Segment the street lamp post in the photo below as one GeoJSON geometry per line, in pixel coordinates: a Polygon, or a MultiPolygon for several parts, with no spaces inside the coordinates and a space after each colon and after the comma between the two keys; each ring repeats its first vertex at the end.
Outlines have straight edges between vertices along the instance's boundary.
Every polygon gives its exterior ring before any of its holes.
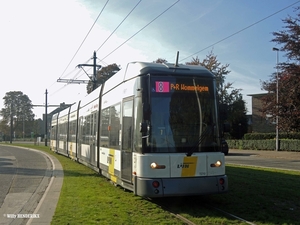
{"type": "Polygon", "coordinates": [[[279,136],[278,121],[279,121],[278,114],[279,113],[278,106],[279,101],[278,94],[278,69],[279,53],[279,49],[274,47],[273,48],[272,50],[277,52],[276,57],[276,68],[277,72],[276,73],[276,110],[277,108],[276,117],[276,151],[280,150],[279,149],[279,136]]]}

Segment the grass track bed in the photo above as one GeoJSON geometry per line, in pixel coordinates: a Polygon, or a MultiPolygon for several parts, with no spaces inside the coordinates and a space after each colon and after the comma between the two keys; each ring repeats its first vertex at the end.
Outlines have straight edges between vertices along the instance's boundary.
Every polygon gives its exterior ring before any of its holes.
{"type": "Polygon", "coordinates": [[[185,224],[164,209],[169,209],[173,212],[181,215],[192,221],[196,224],[247,224],[214,209],[215,207],[235,215],[256,224],[283,224],[290,225],[295,224],[300,224],[299,218],[300,212],[300,172],[269,169],[260,169],[256,167],[243,166],[245,167],[230,165],[226,166],[226,172],[229,178],[229,193],[218,195],[191,197],[182,197],[158,199],[151,201],[133,195],[133,192],[127,192],[118,187],[114,187],[107,179],[100,176],[94,171],[61,155],[58,155],[48,150],[48,147],[28,145],[22,145],[25,147],[30,147],[45,151],[57,157],[64,169],[64,180],[60,197],[52,223],[53,225],[82,224],[185,224]]]}

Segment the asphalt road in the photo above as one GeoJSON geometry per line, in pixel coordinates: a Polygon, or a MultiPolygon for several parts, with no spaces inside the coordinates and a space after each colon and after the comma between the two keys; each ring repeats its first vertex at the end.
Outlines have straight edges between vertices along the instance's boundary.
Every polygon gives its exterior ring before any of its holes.
{"type": "Polygon", "coordinates": [[[63,177],[63,172],[61,168],[59,170],[59,174],[54,173],[54,168],[58,160],[53,163],[54,157],[48,155],[42,152],[23,148],[17,148],[12,146],[0,145],[0,225],[9,224],[15,225],[24,224],[50,224],[56,206],[63,177]],[[59,185],[52,185],[53,183],[57,184],[57,182],[53,182],[54,178],[57,176],[56,180],[59,180],[59,185]]]}
{"type": "Polygon", "coordinates": [[[226,164],[235,164],[255,166],[271,168],[283,169],[288,170],[295,170],[300,171],[300,152],[292,152],[278,151],[244,150],[238,150],[230,149],[228,154],[225,158],[226,164]]]}

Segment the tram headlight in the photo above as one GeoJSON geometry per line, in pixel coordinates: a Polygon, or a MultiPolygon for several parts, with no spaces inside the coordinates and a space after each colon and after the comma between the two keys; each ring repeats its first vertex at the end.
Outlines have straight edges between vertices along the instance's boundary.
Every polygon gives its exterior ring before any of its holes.
{"type": "Polygon", "coordinates": [[[222,166],[222,162],[219,160],[214,163],[210,164],[211,167],[221,167],[222,166]]]}
{"type": "Polygon", "coordinates": [[[155,162],[152,162],[150,165],[151,168],[154,169],[165,169],[166,166],[164,165],[160,165],[155,162]]]}

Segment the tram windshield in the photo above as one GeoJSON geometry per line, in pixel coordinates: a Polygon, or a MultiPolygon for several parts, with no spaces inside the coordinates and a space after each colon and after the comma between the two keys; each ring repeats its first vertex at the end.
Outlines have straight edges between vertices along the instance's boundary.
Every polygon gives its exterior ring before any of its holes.
{"type": "Polygon", "coordinates": [[[184,152],[190,155],[194,152],[198,152],[217,151],[218,147],[217,141],[218,137],[218,126],[216,110],[216,99],[215,90],[212,79],[205,79],[186,77],[175,78],[173,77],[152,77],[150,87],[150,99],[151,111],[148,141],[147,142],[147,148],[148,152],[184,152]]]}

